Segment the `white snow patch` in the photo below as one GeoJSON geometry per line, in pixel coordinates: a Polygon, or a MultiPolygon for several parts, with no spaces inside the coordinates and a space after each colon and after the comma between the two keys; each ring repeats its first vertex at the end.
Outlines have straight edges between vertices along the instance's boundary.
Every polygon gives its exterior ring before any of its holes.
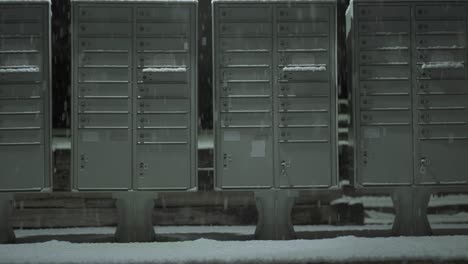
{"type": "Polygon", "coordinates": [[[379,48],[381,50],[404,50],[409,48],[405,46],[387,46],[379,48]]]}
{"type": "Polygon", "coordinates": [[[324,65],[303,65],[297,64],[299,65],[288,65],[283,68],[283,71],[288,72],[307,71],[315,72],[319,72],[326,71],[326,66],[324,65]]]}
{"type": "Polygon", "coordinates": [[[452,205],[468,205],[468,195],[464,194],[460,194],[456,195],[436,196],[432,196],[429,202],[429,207],[454,206],[452,205]]]}
{"type": "Polygon", "coordinates": [[[0,0],[0,5],[1,3],[16,2],[42,2],[51,3],[51,0],[0,0]]]}
{"type": "Polygon", "coordinates": [[[464,62],[447,61],[445,62],[435,62],[425,63],[422,65],[422,69],[457,69],[464,68],[464,62]]]}
{"type": "Polygon", "coordinates": [[[468,243],[468,236],[407,237],[371,238],[359,238],[351,236],[318,240],[264,241],[217,241],[205,239],[182,242],[128,243],[74,243],[54,241],[42,243],[26,244],[0,245],[0,263],[7,263],[11,264],[20,263],[103,263],[183,263],[196,262],[229,263],[252,262],[258,263],[311,262],[344,262],[410,260],[433,260],[437,261],[458,260],[468,260],[468,251],[466,247],[468,243]]]}
{"type": "Polygon", "coordinates": [[[199,1],[197,0],[70,0],[73,2],[156,2],[173,3],[188,2],[195,3],[199,1]]]}
{"type": "Polygon", "coordinates": [[[14,73],[31,72],[39,72],[39,68],[37,67],[30,67],[17,66],[13,67],[10,67],[0,68],[0,73],[14,73]]]}
{"type": "Polygon", "coordinates": [[[185,67],[153,67],[151,68],[145,68],[141,71],[144,72],[154,72],[158,73],[165,72],[163,73],[170,72],[186,72],[187,70],[187,68],[185,67]]]}

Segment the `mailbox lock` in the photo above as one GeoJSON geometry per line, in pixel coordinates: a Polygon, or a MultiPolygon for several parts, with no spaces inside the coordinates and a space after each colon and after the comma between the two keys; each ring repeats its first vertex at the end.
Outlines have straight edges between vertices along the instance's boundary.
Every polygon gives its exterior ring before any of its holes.
{"type": "Polygon", "coordinates": [[[140,31],[144,31],[144,27],[142,25],[139,29],[140,31]]]}

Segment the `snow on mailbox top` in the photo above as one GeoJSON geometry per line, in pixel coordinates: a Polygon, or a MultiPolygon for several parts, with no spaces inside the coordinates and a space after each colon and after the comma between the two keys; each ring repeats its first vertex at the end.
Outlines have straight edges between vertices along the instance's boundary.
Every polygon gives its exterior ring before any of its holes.
{"type": "MultiPolygon", "coordinates": [[[[452,2],[458,3],[463,2],[468,2],[468,0],[379,0],[377,4],[380,3],[393,3],[404,2],[402,3],[409,2],[437,2],[441,4],[444,4],[452,2]]],[[[377,1],[375,0],[351,0],[350,5],[351,5],[354,3],[369,3],[376,4],[377,1]]]]}
{"type": "Polygon", "coordinates": [[[51,0],[0,0],[0,4],[7,3],[47,3],[51,4],[51,0]]]}
{"type": "Polygon", "coordinates": [[[318,3],[335,3],[338,1],[336,0],[212,0],[212,3],[220,2],[239,3],[260,3],[258,2],[267,3],[273,2],[276,3],[292,3],[299,2],[318,3]]]}
{"type": "Polygon", "coordinates": [[[70,0],[73,2],[98,2],[96,3],[103,2],[124,2],[128,3],[131,2],[135,2],[140,3],[138,2],[153,3],[196,3],[199,1],[197,0],[70,0]]]}

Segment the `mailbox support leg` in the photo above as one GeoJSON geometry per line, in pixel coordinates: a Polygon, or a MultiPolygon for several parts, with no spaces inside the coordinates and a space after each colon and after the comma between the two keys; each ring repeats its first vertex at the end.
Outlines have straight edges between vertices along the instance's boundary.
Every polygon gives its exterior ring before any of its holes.
{"type": "Polygon", "coordinates": [[[291,212],[295,203],[295,199],[298,195],[298,192],[294,190],[267,190],[263,191],[255,191],[255,198],[258,214],[258,221],[255,233],[255,238],[261,240],[286,240],[295,239],[296,237],[291,220],[291,212]]]}
{"type": "Polygon", "coordinates": [[[10,217],[12,213],[13,207],[13,203],[14,199],[12,194],[0,193],[0,244],[9,243],[14,243],[15,241],[15,235],[12,226],[10,222],[10,217]]]}
{"type": "Polygon", "coordinates": [[[115,240],[118,242],[151,242],[155,240],[155,234],[152,222],[152,214],[155,202],[156,194],[151,192],[122,192],[120,193],[115,193],[113,198],[117,199],[118,221],[117,229],[115,235],[115,240]]]}
{"type": "Polygon", "coordinates": [[[392,229],[394,235],[401,236],[427,236],[432,234],[431,227],[427,215],[427,208],[429,203],[431,192],[429,188],[425,187],[401,187],[396,189],[392,195],[392,199],[394,206],[396,215],[392,229]]]}

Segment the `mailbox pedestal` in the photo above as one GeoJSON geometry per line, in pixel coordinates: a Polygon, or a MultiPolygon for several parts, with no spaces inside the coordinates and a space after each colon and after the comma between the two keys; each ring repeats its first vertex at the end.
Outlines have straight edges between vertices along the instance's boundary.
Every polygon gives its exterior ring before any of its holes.
{"type": "Polygon", "coordinates": [[[12,227],[10,223],[10,217],[12,212],[13,196],[12,194],[4,193],[0,193],[0,243],[11,243],[15,241],[15,235],[12,227]]]}
{"type": "Polygon", "coordinates": [[[396,215],[392,229],[393,234],[399,236],[403,235],[406,236],[426,236],[432,234],[431,227],[427,215],[427,208],[430,200],[431,190],[426,187],[397,187],[392,195],[392,199],[394,206],[396,215]]]}

